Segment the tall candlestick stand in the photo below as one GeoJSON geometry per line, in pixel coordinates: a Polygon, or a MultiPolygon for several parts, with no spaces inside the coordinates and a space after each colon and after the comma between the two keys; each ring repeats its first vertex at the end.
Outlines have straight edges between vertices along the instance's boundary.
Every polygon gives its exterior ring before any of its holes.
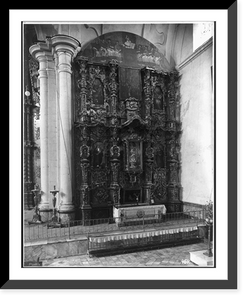
{"type": "Polygon", "coordinates": [[[207,217],[206,221],[206,225],[208,229],[208,250],[205,252],[203,254],[209,257],[213,257],[213,254],[211,244],[211,229],[213,225],[213,221],[212,219],[208,219],[207,217]]]}
{"type": "Polygon", "coordinates": [[[34,196],[35,212],[33,216],[32,221],[28,221],[29,225],[32,224],[40,224],[42,223],[40,214],[39,213],[38,203],[39,193],[40,191],[37,184],[35,184],[33,189],[32,192],[34,196]]]}
{"type": "Polygon", "coordinates": [[[58,215],[57,217],[56,201],[56,194],[60,191],[56,190],[56,186],[54,186],[54,190],[51,190],[50,192],[53,196],[52,202],[53,204],[53,214],[51,220],[48,224],[48,227],[53,227],[51,228],[57,227],[61,227],[61,223],[60,223],[58,215]]]}
{"type": "Polygon", "coordinates": [[[203,254],[209,257],[213,257],[213,255],[211,243],[211,230],[213,230],[213,203],[210,199],[206,205],[206,214],[205,223],[207,227],[208,231],[208,250],[203,254]]]}

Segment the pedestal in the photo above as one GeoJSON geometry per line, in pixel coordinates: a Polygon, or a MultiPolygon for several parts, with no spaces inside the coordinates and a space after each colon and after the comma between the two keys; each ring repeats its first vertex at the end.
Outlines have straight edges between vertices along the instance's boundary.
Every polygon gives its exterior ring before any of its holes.
{"type": "Polygon", "coordinates": [[[199,266],[213,266],[214,258],[213,256],[211,257],[205,255],[204,253],[205,253],[209,250],[205,249],[207,250],[202,250],[198,251],[190,252],[190,261],[191,261],[195,264],[199,266]]]}
{"type": "Polygon", "coordinates": [[[52,213],[52,209],[49,209],[40,207],[39,210],[39,212],[41,219],[42,222],[48,222],[51,218],[52,213]]]}

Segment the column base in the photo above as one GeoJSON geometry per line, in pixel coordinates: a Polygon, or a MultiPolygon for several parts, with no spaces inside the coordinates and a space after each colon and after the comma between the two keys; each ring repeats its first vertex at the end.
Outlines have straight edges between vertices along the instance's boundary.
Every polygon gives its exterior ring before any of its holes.
{"type": "Polygon", "coordinates": [[[39,207],[39,213],[38,213],[40,217],[41,222],[47,222],[51,219],[52,215],[52,209],[45,207],[39,207]]]}
{"type": "Polygon", "coordinates": [[[120,205],[120,188],[118,184],[113,184],[115,185],[111,185],[110,188],[110,194],[111,204],[116,205],[120,205]]]}
{"type": "Polygon", "coordinates": [[[60,207],[59,207],[58,211],[59,215],[59,219],[61,223],[61,224],[68,223],[70,221],[76,220],[75,219],[75,210],[74,205],[68,204],[70,205],[64,205],[60,207]]]}
{"type": "Polygon", "coordinates": [[[59,215],[59,220],[61,224],[66,224],[71,221],[75,220],[75,213],[74,211],[70,212],[68,212],[62,211],[64,212],[58,211],[59,215]]]}

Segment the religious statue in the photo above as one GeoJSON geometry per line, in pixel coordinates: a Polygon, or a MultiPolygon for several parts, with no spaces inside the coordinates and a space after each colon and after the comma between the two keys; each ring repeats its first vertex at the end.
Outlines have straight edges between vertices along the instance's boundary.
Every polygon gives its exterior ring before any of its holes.
{"type": "Polygon", "coordinates": [[[97,167],[101,166],[101,165],[103,161],[103,152],[99,144],[95,147],[94,154],[94,166],[97,167]]]}
{"type": "Polygon", "coordinates": [[[159,110],[163,110],[163,94],[160,87],[156,86],[154,92],[154,109],[159,110]]]}
{"type": "Polygon", "coordinates": [[[93,98],[93,103],[96,105],[103,105],[104,103],[104,96],[103,87],[101,82],[98,78],[96,79],[95,80],[93,86],[92,94],[93,98]]]}

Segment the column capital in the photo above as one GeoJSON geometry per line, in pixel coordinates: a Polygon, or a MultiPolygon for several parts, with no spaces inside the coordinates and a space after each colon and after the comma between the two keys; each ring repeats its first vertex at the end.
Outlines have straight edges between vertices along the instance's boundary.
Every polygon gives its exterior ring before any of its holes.
{"type": "Polygon", "coordinates": [[[40,62],[45,62],[53,59],[52,51],[51,47],[47,41],[43,41],[45,42],[39,42],[33,45],[29,48],[29,51],[33,58],[39,61],[40,62]]]}
{"type": "Polygon", "coordinates": [[[80,47],[80,42],[71,36],[59,34],[61,35],[56,35],[50,38],[50,42],[51,44],[54,48],[55,52],[63,52],[70,53],[72,56],[78,47],[80,47]]]}

